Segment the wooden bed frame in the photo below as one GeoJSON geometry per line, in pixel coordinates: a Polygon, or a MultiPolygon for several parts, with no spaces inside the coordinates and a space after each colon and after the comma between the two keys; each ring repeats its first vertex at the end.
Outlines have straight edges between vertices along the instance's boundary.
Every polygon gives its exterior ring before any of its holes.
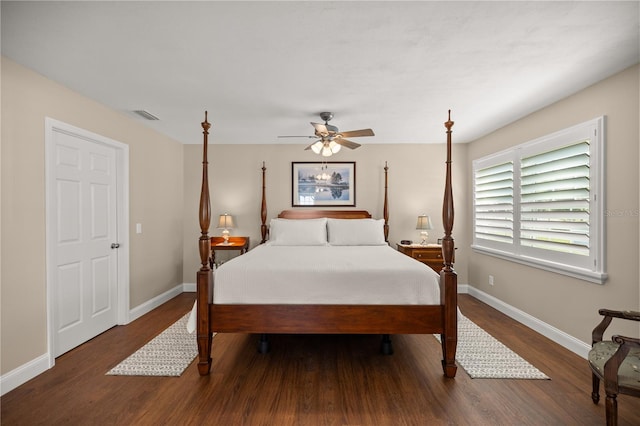
{"type": "MultiPolygon", "coordinates": [[[[199,212],[201,233],[199,244],[201,267],[197,273],[197,341],[199,354],[198,367],[200,375],[208,375],[212,362],[211,353],[213,332],[275,334],[279,333],[374,334],[441,334],[443,358],[442,367],[446,377],[454,378],[457,370],[455,359],[457,340],[457,276],[453,268],[454,241],[451,235],[454,218],[454,212],[451,179],[451,128],[454,123],[450,120],[450,110],[448,121],[444,123],[447,130],[447,147],[446,176],[442,216],[445,233],[442,241],[443,267],[440,273],[440,305],[347,305],[239,304],[212,304],[213,274],[209,266],[210,240],[208,233],[211,217],[211,211],[208,181],[208,132],[210,125],[205,111],[205,120],[202,124],[203,132],[203,158],[202,185],[199,212]]],[[[306,218],[321,217],[350,218],[371,217],[367,212],[360,210],[301,210],[284,210],[279,217],[292,218],[306,218]]],[[[263,243],[267,238],[265,186],[265,167],[263,162],[262,175],[261,234],[263,243]]],[[[385,164],[385,194],[384,198],[385,240],[388,236],[387,175],[388,168],[385,164]]]]}

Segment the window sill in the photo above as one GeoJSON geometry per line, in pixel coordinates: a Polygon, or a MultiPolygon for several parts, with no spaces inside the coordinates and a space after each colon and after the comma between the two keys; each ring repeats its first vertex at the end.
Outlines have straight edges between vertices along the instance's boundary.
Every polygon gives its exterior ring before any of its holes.
{"type": "Polygon", "coordinates": [[[475,252],[500,258],[506,260],[537,268],[587,281],[598,284],[604,284],[608,278],[608,274],[605,272],[594,271],[573,267],[552,262],[528,257],[515,255],[507,252],[476,245],[470,246],[475,252]]]}

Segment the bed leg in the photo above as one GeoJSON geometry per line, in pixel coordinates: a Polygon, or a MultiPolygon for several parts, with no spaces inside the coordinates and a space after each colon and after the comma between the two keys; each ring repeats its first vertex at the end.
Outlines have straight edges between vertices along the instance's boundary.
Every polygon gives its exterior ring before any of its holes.
{"type": "Polygon", "coordinates": [[[200,270],[197,274],[197,336],[198,358],[198,371],[201,376],[209,374],[212,363],[211,352],[213,335],[210,328],[208,296],[213,277],[211,270],[200,270]]]}
{"type": "Polygon", "coordinates": [[[452,268],[445,266],[440,274],[441,282],[441,292],[444,291],[441,295],[444,306],[444,323],[443,332],[441,335],[442,349],[443,355],[442,364],[444,375],[448,378],[454,378],[456,374],[457,369],[455,357],[456,353],[458,333],[457,320],[458,309],[457,308],[457,276],[452,268]]]}
{"type": "Polygon", "coordinates": [[[260,337],[258,345],[258,352],[262,354],[265,354],[269,352],[270,348],[270,344],[269,342],[268,335],[264,333],[260,335],[260,337]]]}
{"type": "Polygon", "coordinates": [[[208,375],[210,371],[212,362],[211,353],[212,339],[212,335],[210,334],[207,339],[207,336],[198,336],[197,341],[199,354],[198,369],[200,376],[208,375]]]}
{"type": "Polygon", "coordinates": [[[383,334],[382,337],[381,347],[381,351],[383,355],[392,355],[393,353],[393,349],[391,339],[389,334],[383,334]]]}
{"type": "Polygon", "coordinates": [[[442,334],[441,337],[443,353],[443,357],[442,364],[444,375],[449,378],[454,378],[456,374],[457,370],[457,366],[455,360],[456,340],[448,339],[446,335],[442,334]]]}

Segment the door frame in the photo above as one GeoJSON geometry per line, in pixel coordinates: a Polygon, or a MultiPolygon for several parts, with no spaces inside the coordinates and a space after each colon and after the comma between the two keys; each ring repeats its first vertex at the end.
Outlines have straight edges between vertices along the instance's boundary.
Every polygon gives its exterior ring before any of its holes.
{"type": "Polygon", "coordinates": [[[104,145],[115,149],[116,155],[116,165],[117,241],[120,245],[117,254],[118,269],[117,276],[117,315],[116,320],[118,325],[128,324],[130,319],[129,304],[130,268],[129,261],[130,257],[129,242],[129,146],[125,144],[54,119],[49,117],[45,117],[45,175],[46,229],[45,241],[46,251],[46,292],[47,324],[47,350],[49,361],[49,369],[55,365],[54,342],[56,331],[54,314],[55,298],[53,292],[53,285],[55,278],[55,268],[51,261],[56,248],[53,239],[53,231],[55,226],[53,222],[56,190],[55,181],[55,141],[54,134],[58,132],[81,138],[91,143],[104,145]]]}

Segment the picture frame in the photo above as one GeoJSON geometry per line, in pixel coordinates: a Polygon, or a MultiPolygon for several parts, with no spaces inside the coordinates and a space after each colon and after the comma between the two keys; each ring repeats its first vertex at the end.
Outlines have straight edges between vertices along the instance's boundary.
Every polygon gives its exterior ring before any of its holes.
{"type": "Polygon", "coordinates": [[[356,207],[356,162],[292,162],[292,207],[334,207],[338,206],[351,207],[356,207]]]}

